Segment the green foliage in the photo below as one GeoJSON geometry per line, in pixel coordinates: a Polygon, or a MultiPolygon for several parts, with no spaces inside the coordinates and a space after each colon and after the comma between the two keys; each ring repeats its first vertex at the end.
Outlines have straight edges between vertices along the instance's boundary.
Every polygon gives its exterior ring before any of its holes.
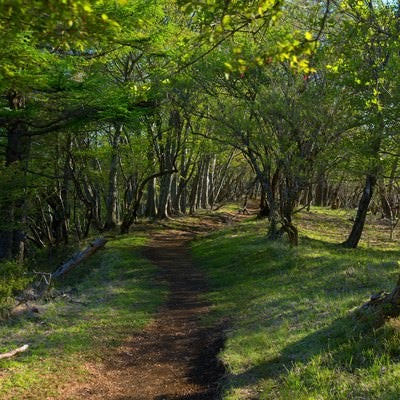
{"type": "MultiPolygon", "coordinates": [[[[212,1],[208,2],[198,1],[181,1],[184,10],[191,15],[194,26],[200,31],[204,45],[202,50],[205,54],[209,53],[210,42],[212,47],[218,48],[224,42],[233,40],[235,44],[233,50],[224,64],[226,78],[238,72],[242,74],[256,66],[267,66],[272,62],[288,62],[293,70],[307,74],[315,71],[309,60],[318,46],[318,40],[309,29],[293,29],[293,23],[286,20],[291,19],[294,14],[298,13],[297,5],[282,1],[268,0],[266,1],[244,1],[228,2],[212,1]],[[256,51],[251,55],[246,52],[246,46],[251,42],[255,45],[256,51]]],[[[319,10],[322,5],[316,4],[312,7],[319,10]]],[[[308,12],[313,12],[310,5],[308,12]]],[[[194,42],[199,43],[197,36],[194,42]]]]}
{"type": "Polygon", "coordinates": [[[212,292],[206,297],[213,303],[214,318],[227,320],[227,340],[221,357],[228,370],[224,399],[255,399],[333,399],[380,398],[395,399],[400,387],[397,377],[400,372],[397,347],[400,340],[400,334],[397,319],[380,326],[374,318],[358,321],[350,311],[366,301],[372,293],[391,288],[397,280],[399,251],[395,246],[388,248],[381,247],[384,238],[378,229],[369,231],[361,250],[345,250],[332,244],[347,233],[348,215],[317,208],[311,214],[305,213],[297,222],[309,237],[303,236],[299,248],[291,248],[284,243],[269,242],[265,239],[264,224],[253,221],[213,234],[194,243],[193,250],[198,262],[210,279],[212,292]],[[366,246],[378,237],[382,241],[373,248],[366,246]]]}
{"type": "Polygon", "coordinates": [[[3,316],[3,313],[7,315],[7,311],[13,304],[13,296],[19,291],[25,289],[31,278],[24,274],[25,270],[25,267],[19,263],[11,261],[4,261],[0,263],[0,316],[3,316]]]}
{"type": "Polygon", "coordinates": [[[264,21],[276,20],[281,10],[284,1],[276,0],[252,1],[243,0],[232,2],[228,2],[220,0],[210,1],[205,1],[181,0],[177,3],[182,6],[185,12],[194,14],[196,22],[203,26],[207,26],[214,25],[216,32],[220,32],[236,30],[243,26],[261,19],[264,21]]]}

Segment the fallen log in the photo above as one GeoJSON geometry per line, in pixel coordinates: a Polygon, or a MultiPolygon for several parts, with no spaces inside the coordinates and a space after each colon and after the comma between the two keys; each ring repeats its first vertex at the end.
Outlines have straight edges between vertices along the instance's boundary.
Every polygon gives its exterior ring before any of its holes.
{"type": "Polygon", "coordinates": [[[23,345],[23,346],[9,352],[0,354],[0,359],[10,358],[16,355],[17,354],[24,352],[29,348],[29,345],[27,344],[23,345]]]}
{"type": "Polygon", "coordinates": [[[51,279],[56,279],[67,273],[83,261],[92,255],[100,249],[103,248],[107,241],[107,240],[103,238],[99,238],[90,243],[90,244],[86,249],[82,251],[77,253],[55,271],[51,275],[51,279]]]}

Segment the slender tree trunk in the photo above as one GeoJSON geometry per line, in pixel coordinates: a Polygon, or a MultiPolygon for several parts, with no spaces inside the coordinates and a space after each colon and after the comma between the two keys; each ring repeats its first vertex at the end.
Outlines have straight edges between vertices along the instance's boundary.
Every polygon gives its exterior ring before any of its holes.
{"type": "Polygon", "coordinates": [[[327,193],[328,189],[326,179],[324,175],[319,175],[318,179],[317,177],[317,182],[315,186],[315,190],[314,203],[315,206],[326,206],[327,198],[327,193]]]}
{"type": "Polygon", "coordinates": [[[385,185],[384,178],[379,186],[379,195],[381,202],[382,216],[392,221],[393,217],[393,211],[396,207],[395,203],[396,203],[394,196],[394,183],[398,165],[398,158],[395,158],[392,163],[391,167],[391,171],[388,183],[385,185]]]}
{"type": "Polygon", "coordinates": [[[60,196],[62,204],[62,228],[63,237],[62,239],[65,244],[68,244],[69,240],[69,224],[70,214],[69,195],[70,183],[71,179],[70,174],[70,155],[72,143],[71,136],[67,135],[66,145],[65,158],[62,171],[63,177],[60,190],[60,196]]]}
{"type": "Polygon", "coordinates": [[[122,131],[122,126],[116,125],[112,132],[113,134],[111,139],[112,155],[111,153],[110,167],[108,181],[108,188],[106,206],[106,216],[105,229],[108,230],[114,229],[118,223],[118,169],[120,161],[119,149],[119,145],[122,131]]]}
{"type": "Polygon", "coordinates": [[[180,165],[179,181],[177,191],[177,201],[179,205],[179,211],[182,215],[186,214],[187,202],[187,192],[188,194],[187,186],[189,178],[189,172],[191,159],[191,155],[188,160],[186,151],[182,151],[180,165]]]}
{"type": "Polygon", "coordinates": [[[215,201],[214,197],[215,189],[215,178],[216,160],[216,156],[214,153],[211,158],[209,170],[209,205],[212,210],[215,201]]]}
{"type": "Polygon", "coordinates": [[[62,196],[62,193],[59,191],[54,191],[51,195],[47,196],[47,204],[51,207],[52,213],[51,227],[52,237],[55,245],[62,243],[62,242],[67,243],[68,241],[68,236],[66,230],[66,213],[62,196]]]}
{"type": "Polygon", "coordinates": [[[155,218],[157,213],[157,211],[155,199],[156,194],[155,183],[156,182],[155,178],[153,178],[148,181],[147,186],[147,195],[146,199],[145,216],[151,218],[155,218]]]}
{"type": "Polygon", "coordinates": [[[171,179],[170,199],[170,203],[171,213],[174,214],[179,214],[180,212],[180,208],[178,192],[178,175],[174,174],[171,179]]]}
{"type": "Polygon", "coordinates": [[[368,174],[366,178],[365,184],[362,195],[359,202],[357,213],[351,232],[349,236],[346,241],[342,243],[343,246],[349,248],[356,248],[361,238],[367,214],[368,209],[373,195],[377,180],[376,174],[368,174]]]}
{"type": "Polygon", "coordinates": [[[200,170],[194,177],[192,181],[192,183],[189,198],[189,204],[190,214],[194,214],[197,208],[197,199],[198,195],[199,179],[200,179],[199,174],[200,170]]]}
{"type": "Polygon", "coordinates": [[[219,197],[222,190],[226,181],[227,173],[232,161],[235,154],[235,151],[233,150],[230,155],[225,165],[221,168],[221,172],[219,174],[219,184],[217,185],[212,185],[217,187],[214,188],[213,194],[212,192],[213,205],[218,202],[219,197]]]}
{"type": "Polygon", "coordinates": [[[171,183],[171,176],[172,175],[169,174],[161,176],[160,181],[160,191],[158,203],[158,208],[157,217],[161,219],[166,218],[168,218],[168,205],[170,197],[171,183]]]}
{"type": "Polygon", "coordinates": [[[201,182],[201,192],[200,205],[202,209],[208,209],[209,207],[209,169],[210,161],[208,157],[207,157],[204,162],[203,166],[201,182]]]}
{"type": "Polygon", "coordinates": [[[265,186],[261,184],[260,187],[260,199],[259,208],[258,217],[261,218],[269,217],[270,211],[266,197],[266,192],[264,187],[265,186]]]}
{"type": "Polygon", "coordinates": [[[161,177],[160,182],[157,217],[161,219],[168,218],[170,205],[171,195],[172,174],[165,171],[175,170],[175,163],[181,149],[181,138],[183,125],[179,111],[175,110],[170,110],[169,129],[164,135],[160,129],[159,129],[155,138],[155,142],[156,146],[155,150],[159,160],[161,177]]]}

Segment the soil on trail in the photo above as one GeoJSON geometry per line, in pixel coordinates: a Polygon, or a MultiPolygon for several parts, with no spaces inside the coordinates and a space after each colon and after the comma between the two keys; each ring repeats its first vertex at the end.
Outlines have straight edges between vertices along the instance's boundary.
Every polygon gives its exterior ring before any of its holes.
{"type": "MultiPolygon", "coordinates": [[[[212,400],[220,398],[219,393],[220,385],[224,370],[217,356],[223,346],[223,331],[222,327],[206,328],[201,320],[209,311],[209,305],[201,297],[208,290],[204,277],[193,264],[187,243],[196,235],[192,229],[186,230],[167,230],[153,235],[151,243],[142,251],[146,257],[160,268],[160,279],[168,285],[170,294],[156,316],[154,322],[143,331],[130,337],[117,351],[115,355],[102,366],[96,365],[89,366],[90,383],[69,388],[62,398],[68,399],[83,398],[87,399],[138,400],[212,400]]],[[[206,231],[231,222],[226,220],[204,222],[196,227],[196,231],[206,231]]]]}
{"type": "Polygon", "coordinates": [[[167,302],[153,325],[148,329],[148,333],[146,346],[148,350],[143,363],[150,357],[143,375],[152,380],[152,384],[146,388],[148,392],[134,398],[141,399],[189,399],[193,400],[202,399],[217,399],[220,379],[224,371],[217,359],[217,355],[223,346],[223,338],[218,328],[208,329],[201,326],[201,318],[209,311],[207,303],[199,297],[206,289],[204,278],[200,272],[194,267],[185,243],[193,236],[187,233],[174,231],[154,238],[152,245],[144,252],[147,257],[161,268],[163,279],[167,280],[170,290],[170,295],[167,302]],[[152,364],[155,359],[156,363],[152,364]]]}

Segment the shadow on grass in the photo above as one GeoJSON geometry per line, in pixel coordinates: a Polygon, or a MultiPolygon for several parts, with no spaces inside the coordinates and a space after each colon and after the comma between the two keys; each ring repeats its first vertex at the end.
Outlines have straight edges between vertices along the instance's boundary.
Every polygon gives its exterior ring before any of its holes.
{"type": "MultiPolygon", "coordinates": [[[[389,290],[394,284],[398,274],[396,261],[399,257],[399,250],[366,248],[354,249],[345,249],[336,244],[309,238],[303,238],[302,246],[307,247],[307,251],[293,249],[280,245],[263,244],[264,248],[260,247],[260,240],[233,236],[229,238],[229,251],[222,252],[219,248],[210,246],[216,257],[225,258],[225,264],[213,265],[210,274],[214,280],[214,288],[218,300],[218,291],[223,292],[225,307],[221,313],[229,311],[233,314],[244,310],[248,313],[242,324],[255,336],[258,329],[262,335],[260,324],[273,324],[278,325],[285,320],[292,322],[298,320],[305,323],[302,329],[308,324],[324,325],[325,314],[330,314],[329,304],[344,307],[377,292],[382,289],[389,290]],[[274,297],[278,292],[276,288],[282,288],[283,296],[274,297]],[[254,300],[253,308],[243,308],[243,303],[251,304],[254,300]],[[321,322],[318,321],[318,312],[321,312],[321,322]],[[314,300],[317,304],[316,309],[312,308],[314,300]],[[263,260],[256,259],[258,252],[263,260]],[[303,308],[310,304],[310,309],[303,308]],[[246,262],[247,256],[251,262],[246,262]],[[245,297],[238,296],[243,293],[245,297]]],[[[267,379],[285,380],[296,365],[316,364],[334,371],[338,368],[350,374],[374,368],[379,362],[398,363],[400,359],[399,332],[390,324],[383,324],[383,320],[373,315],[364,315],[360,320],[350,313],[344,317],[338,318],[325,327],[308,334],[300,340],[286,345],[277,356],[255,365],[240,374],[230,376],[231,388],[240,389],[247,388],[267,379]]]]}
{"type": "MultiPolygon", "coordinates": [[[[136,329],[141,329],[154,313],[162,302],[164,290],[161,284],[157,286],[152,282],[158,271],[146,261],[140,258],[139,247],[133,244],[110,243],[105,250],[100,251],[89,260],[81,264],[57,283],[56,288],[60,293],[64,290],[70,294],[64,296],[60,295],[49,302],[43,301],[30,304],[36,312],[25,308],[0,324],[0,346],[6,349],[15,347],[19,344],[30,343],[30,350],[22,357],[17,360],[32,359],[49,356],[55,353],[71,354],[88,351],[94,345],[101,347],[116,340],[120,341],[125,336],[136,329]]],[[[14,361],[2,360],[2,366],[14,361]]]]}
{"type": "Polygon", "coordinates": [[[329,368],[333,371],[344,370],[348,373],[369,369],[384,355],[387,363],[400,363],[399,333],[396,327],[386,325],[384,320],[377,315],[367,312],[361,316],[353,312],[346,316],[335,320],[327,327],[312,333],[300,340],[287,346],[281,351],[279,356],[253,366],[244,372],[231,376],[232,388],[244,388],[252,385],[264,379],[276,379],[283,382],[296,363],[305,365],[318,356],[318,365],[329,368]],[[389,349],[387,345],[395,334],[397,338],[389,349]]]}

